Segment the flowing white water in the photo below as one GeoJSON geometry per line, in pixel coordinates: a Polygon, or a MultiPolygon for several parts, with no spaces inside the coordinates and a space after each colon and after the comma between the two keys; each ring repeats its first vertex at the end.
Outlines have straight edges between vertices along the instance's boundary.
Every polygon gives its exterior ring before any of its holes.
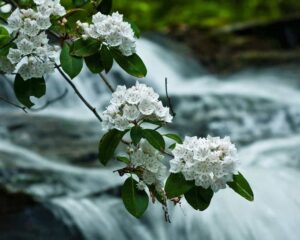
{"type": "MultiPolygon", "coordinates": [[[[300,176],[300,118],[300,79],[297,69],[285,69],[250,70],[224,78],[208,75],[189,58],[172,50],[144,39],[139,42],[138,49],[148,68],[149,74],[144,82],[155,87],[163,96],[165,76],[169,79],[169,92],[173,97],[177,114],[175,121],[176,128],[199,134],[208,133],[232,136],[240,145],[240,157],[243,163],[243,172],[251,184],[255,194],[255,201],[250,203],[236,195],[229,189],[217,193],[213,200],[210,208],[204,212],[196,212],[185,204],[170,211],[172,224],[164,223],[161,209],[157,205],[151,206],[146,215],[141,220],[137,220],[127,214],[119,198],[105,193],[97,197],[88,197],[86,191],[95,192],[100,184],[111,187],[119,183],[110,171],[98,170],[89,170],[52,162],[30,151],[2,141],[0,143],[0,151],[20,156],[32,161],[28,166],[50,169],[59,175],[80,176],[79,180],[88,179],[75,188],[76,195],[71,191],[64,196],[50,199],[53,212],[57,212],[55,208],[64,209],[70,216],[69,220],[76,224],[85,239],[91,240],[98,239],[166,239],[250,240],[255,239],[278,240],[285,239],[296,240],[300,238],[300,184],[298,180],[300,176]],[[206,129],[200,127],[204,125],[206,129]]],[[[103,109],[103,104],[109,97],[104,86],[99,85],[100,80],[84,71],[74,82],[85,96],[99,109],[103,109]]],[[[94,118],[77,99],[70,89],[68,97],[40,114],[54,114],[61,117],[88,119],[94,118]]],[[[64,90],[62,80],[56,77],[48,80],[48,98],[52,98],[64,90]]],[[[133,79],[116,68],[109,76],[114,82],[123,83],[123,79],[133,79]]],[[[66,188],[73,188],[77,183],[73,178],[69,178],[66,188]]],[[[64,177],[56,181],[67,181],[64,177]]],[[[128,80],[131,85],[135,82],[128,80]]],[[[39,196],[39,191],[34,191],[39,196]]]]}

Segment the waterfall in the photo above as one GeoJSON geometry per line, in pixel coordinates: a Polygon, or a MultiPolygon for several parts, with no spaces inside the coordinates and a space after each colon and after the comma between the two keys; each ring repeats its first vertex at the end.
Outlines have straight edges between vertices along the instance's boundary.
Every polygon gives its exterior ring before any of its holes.
{"type": "MultiPolygon", "coordinates": [[[[250,69],[227,76],[218,76],[208,73],[194,60],[186,49],[166,40],[151,41],[143,38],[138,43],[138,51],[148,68],[149,75],[141,81],[154,87],[162,96],[165,92],[164,78],[168,77],[168,89],[177,114],[174,120],[174,129],[180,132],[202,136],[208,134],[225,136],[229,135],[238,145],[244,174],[251,184],[255,195],[255,201],[250,203],[241,198],[229,189],[218,192],[213,199],[210,208],[204,212],[196,212],[183,202],[181,207],[170,207],[171,224],[165,223],[162,211],[158,204],[151,205],[140,221],[129,215],[124,208],[119,196],[119,189],[122,179],[112,173],[113,165],[107,170],[74,166],[45,157],[42,153],[16,143],[5,126],[0,126],[0,166],[1,170],[0,182],[13,189],[23,191],[34,196],[58,218],[62,219],[65,224],[76,228],[81,234],[80,239],[92,240],[97,239],[173,239],[238,240],[267,239],[265,240],[299,239],[300,209],[300,184],[298,180],[300,176],[300,76],[298,67],[286,66],[274,68],[250,69]],[[14,166],[17,170],[15,174],[21,174],[19,179],[11,179],[5,176],[5,170],[11,170],[14,166]],[[24,190],[24,178],[31,181],[24,190]],[[40,180],[34,182],[37,172],[41,173],[40,180]]],[[[93,116],[78,99],[73,92],[58,75],[47,78],[47,95],[41,101],[40,105],[62,93],[65,88],[69,89],[67,97],[44,110],[33,115],[41,117],[53,116],[71,121],[79,120],[88,122],[93,121],[93,116]]],[[[78,77],[73,80],[84,96],[100,110],[104,109],[110,97],[104,84],[99,83],[100,79],[90,74],[85,68],[78,77]]],[[[132,85],[137,81],[115,66],[108,76],[113,85],[120,84],[132,85]]],[[[0,80],[3,85],[0,89],[0,94],[14,100],[9,82],[0,80]]],[[[1,104],[2,116],[17,112],[1,104]]]]}

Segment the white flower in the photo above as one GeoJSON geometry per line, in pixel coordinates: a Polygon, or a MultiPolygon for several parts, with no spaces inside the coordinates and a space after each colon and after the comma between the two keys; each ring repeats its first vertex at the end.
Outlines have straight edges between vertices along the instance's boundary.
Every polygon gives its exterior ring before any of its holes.
{"type": "Polygon", "coordinates": [[[9,52],[7,56],[8,60],[13,64],[16,64],[20,62],[22,58],[22,54],[20,50],[19,49],[15,49],[11,48],[10,47],[9,52]]]}
{"type": "Polygon", "coordinates": [[[123,131],[129,128],[129,126],[130,128],[132,124],[130,124],[128,120],[124,117],[118,115],[114,120],[114,127],[119,130],[122,131],[123,131]]]}
{"type": "Polygon", "coordinates": [[[142,96],[141,95],[137,88],[133,87],[129,89],[128,89],[125,95],[125,100],[130,104],[138,104],[142,96]]]}
{"type": "Polygon", "coordinates": [[[37,20],[31,20],[27,18],[27,19],[24,20],[24,26],[22,30],[23,33],[27,35],[32,37],[37,35],[38,34],[40,30],[38,25],[36,21],[37,20]]]}
{"type": "MultiPolygon", "coordinates": [[[[34,0],[34,2],[37,6],[36,10],[30,8],[26,9],[17,9],[8,17],[8,25],[12,30],[17,32],[18,36],[14,41],[17,47],[18,48],[10,48],[7,57],[11,64],[17,67],[16,71],[25,80],[32,78],[41,78],[43,75],[54,71],[55,63],[55,59],[57,55],[58,48],[49,45],[49,41],[45,31],[51,27],[50,15],[61,16],[65,14],[65,8],[61,5],[59,0],[34,0]]],[[[8,73],[10,71],[4,71],[8,73]]]]}
{"type": "Polygon", "coordinates": [[[158,98],[158,94],[154,92],[153,88],[148,87],[144,84],[139,84],[137,81],[136,85],[128,89],[124,86],[118,86],[116,90],[112,95],[112,99],[110,100],[110,104],[104,112],[102,116],[103,118],[104,130],[114,128],[121,130],[125,130],[131,128],[135,124],[141,120],[155,120],[163,122],[171,122],[172,117],[169,112],[169,108],[163,106],[161,102],[158,98]]]}
{"type": "Polygon", "coordinates": [[[22,21],[20,10],[18,8],[8,17],[7,21],[8,23],[8,27],[13,30],[18,30],[22,27],[23,23],[23,19],[22,21]]]}
{"type": "Polygon", "coordinates": [[[155,104],[147,98],[143,98],[145,99],[141,100],[138,106],[139,109],[142,114],[147,115],[151,115],[155,110],[155,104]]]}
{"type": "Polygon", "coordinates": [[[128,56],[132,55],[135,51],[136,48],[134,32],[131,27],[131,25],[123,20],[123,15],[116,12],[110,16],[108,15],[104,15],[100,13],[93,15],[91,24],[85,23],[77,22],[78,26],[83,30],[82,38],[86,39],[88,37],[92,38],[97,39],[106,43],[110,47],[116,47],[120,50],[123,55],[128,56]]]}
{"type": "Polygon", "coordinates": [[[37,18],[36,21],[37,24],[39,29],[44,30],[45,30],[51,27],[51,24],[49,16],[44,16],[40,13],[39,13],[37,18]]]}
{"type": "Polygon", "coordinates": [[[164,181],[166,178],[166,168],[163,164],[162,161],[164,157],[160,152],[153,148],[147,141],[143,140],[138,147],[134,147],[133,151],[131,154],[131,162],[134,167],[139,167],[143,168],[142,181],[148,185],[152,185],[153,184],[158,187],[162,186],[164,181]]]}
{"type": "Polygon", "coordinates": [[[19,42],[17,42],[17,46],[20,51],[22,55],[27,55],[32,53],[34,47],[32,42],[31,42],[25,38],[23,39],[19,42]]]}
{"type": "Polygon", "coordinates": [[[126,104],[123,109],[123,113],[125,118],[129,121],[133,121],[137,119],[139,117],[140,113],[136,106],[134,105],[128,105],[126,104]]]}
{"type": "Polygon", "coordinates": [[[213,137],[209,136],[206,138],[186,137],[183,144],[177,144],[175,149],[173,150],[174,158],[170,162],[171,167],[170,172],[177,173],[181,171],[186,180],[194,180],[196,186],[200,186],[204,188],[210,188],[215,192],[226,187],[226,183],[232,180],[233,174],[237,173],[238,164],[237,151],[235,145],[231,143],[230,138],[226,137],[222,139],[218,137],[213,137]]]}
{"type": "Polygon", "coordinates": [[[34,2],[36,3],[38,12],[39,12],[45,16],[49,16],[51,15],[58,16],[62,16],[66,14],[66,12],[65,8],[61,5],[59,0],[35,0],[34,2]]]}

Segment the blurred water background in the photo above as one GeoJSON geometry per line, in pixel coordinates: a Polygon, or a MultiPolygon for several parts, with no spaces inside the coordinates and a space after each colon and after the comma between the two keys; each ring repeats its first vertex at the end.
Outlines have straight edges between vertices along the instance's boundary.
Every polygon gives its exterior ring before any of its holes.
{"type": "MultiPolygon", "coordinates": [[[[172,224],[165,223],[162,209],[159,204],[153,204],[139,221],[127,213],[120,198],[120,190],[123,180],[113,170],[118,166],[112,163],[105,169],[98,163],[97,156],[98,141],[103,133],[101,125],[67,85],[58,73],[47,77],[47,95],[41,100],[35,100],[37,108],[65,93],[65,97],[42,110],[25,113],[0,101],[0,240],[92,240],[105,239],[213,240],[300,240],[300,73],[300,2],[296,0],[279,1],[193,0],[188,1],[178,0],[162,1],[133,0],[130,5],[126,1],[116,0],[115,7],[123,12],[145,30],[153,30],[138,41],[138,52],[148,68],[148,76],[141,81],[153,87],[165,99],[165,78],[168,78],[168,89],[176,115],[174,123],[168,127],[182,135],[215,136],[230,136],[238,147],[243,173],[252,186],[255,196],[255,202],[247,202],[229,189],[218,192],[213,199],[210,208],[203,212],[195,212],[184,201],[180,207],[169,206],[172,224]]],[[[83,95],[100,111],[104,110],[110,98],[109,92],[98,76],[94,76],[84,69],[74,82],[83,95]]],[[[112,72],[107,76],[112,85],[134,85],[136,80],[114,65],[112,72]]],[[[0,96],[17,103],[12,88],[12,79],[0,77],[0,96]]]]}
{"type": "MultiPolygon", "coordinates": [[[[219,192],[213,200],[210,208],[204,212],[196,212],[184,203],[175,209],[170,205],[171,224],[164,222],[163,213],[158,204],[151,206],[142,220],[137,220],[126,212],[119,197],[121,180],[117,175],[112,173],[114,165],[104,170],[97,162],[97,144],[101,134],[101,126],[70,89],[66,97],[45,110],[28,114],[1,103],[0,126],[0,160],[1,208],[7,212],[0,217],[0,239],[192,239],[279,239],[299,239],[300,209],[299,177],[300,173],[300,81],[299,68],[295,65],[287,65],[257,69],[251,68],[223,77],[211,74],[189,56],[185,48],[168,40],[155,38],[155,40],[143,39],[139,41],[138,48],[149,70],[149,76],[142,81],[152,86],[164,97],[164,78],[169,77],[169,92],[177,114],[171,128],[182,134],[204,136],[208,134],[224,136],[228,134],[238,146],[244,174],[252,185],[255,195],[255,201],[250,203],[241,198],[229,189],[219,192]]],[[[100,111],[110,98],[107,90],[97,77],[84,70],[74,82],[82,92],[100,111]]],[[[47,79],[48,94],[46,98],[51,99],[65,91],[66,86],[58,74],[47,79]]],[[[116,67],[109,76],[113,85],[120,84],[132,85],[136,81],[116,67]]],[[[0,94],[15,102],[9,80],[0,79],[6,84],[0,90],[0,94]]],[[[44,99],[38,104],[43,105],[44,99]]]]}

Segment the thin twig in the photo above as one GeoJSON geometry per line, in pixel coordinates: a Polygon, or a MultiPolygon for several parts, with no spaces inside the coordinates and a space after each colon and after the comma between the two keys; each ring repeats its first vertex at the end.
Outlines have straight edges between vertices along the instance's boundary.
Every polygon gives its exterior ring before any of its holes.
{"type": "Polygon", "coordinates": [[[56,102],[60,101],[61,100],[66,97],[67,93],[68,93],[68,89],[64,89],[66,90],[60,95],[59,96],[47,101],[44,105],[38,108],[32,109],[30,110],[33,111],[40,111],[53,104],[56,102]]]}
{"type": "Polygon", "coordinates": [[[61,69],[56,64],[57,69],[63,77],[67,82],[73,89],[77,95],[81,100],[94,114],[101,123],[102,121],[102,119],[98,113],[95,107],[94,107],[84,98],[75,85],[61,69]]]}
{"type": "Polygon", "coordinates": [[[10,105],[20,109],[22,110],[26,113],[27,113],[26,108],[26,107],[21,106],[10,101],[0,96],[0,100],[10,105]]]}
{"type": "Polygon", "coordinates": [[[176,115],[176,113],[174,112],[172,104],[171,99],[168,94],[168,85],[167,78],[165,78],[165,87],[166,95],[168,103],[168,105],[170,109],[171,114],[174,118],[176,115]]]}
{"type": "Polygon", "coordinates": [[[105,84],[109,89],[112,93],[113,92],[115,91],[111,84],[109,82],[105,75],[103,73],[99,73],[99,75],[105,84]]]}

